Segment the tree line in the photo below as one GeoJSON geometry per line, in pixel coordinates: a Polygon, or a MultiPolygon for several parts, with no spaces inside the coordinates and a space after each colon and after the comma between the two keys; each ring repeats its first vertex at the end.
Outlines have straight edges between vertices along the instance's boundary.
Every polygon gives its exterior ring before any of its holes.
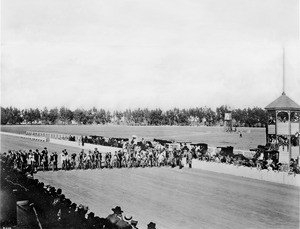
{"type": "Polygon", "coordinates": [[[61,124],[84,124],[82,125],[99,124],[134,125],[151,125],[155,126],[160,125],[180,125],[184,126],[193,125],[205,125],[209,126],[222,125],[226,125],[224,118],[225,113],[231,112],[233,126],[242,127],[261,127],[265,126],[267,121],[266,112],[264,109],[256,107],[253,108],[237,109],[230,110],[227,105],[222,105],[215,110],[205,107],[185,109],[174,108],[166,111],[159,109],[127,109],[124,111],[113,111],[113,112],[103,109],[98,109],[94,107],[91,109],[81,109],[71,110],[65,107],[48,109],[47,107],[41,110],[37,108],[23,109],[22,110],[14,107],[1,107],[1,125],[12,124],[42,124],[46,125],[61,124]]]}

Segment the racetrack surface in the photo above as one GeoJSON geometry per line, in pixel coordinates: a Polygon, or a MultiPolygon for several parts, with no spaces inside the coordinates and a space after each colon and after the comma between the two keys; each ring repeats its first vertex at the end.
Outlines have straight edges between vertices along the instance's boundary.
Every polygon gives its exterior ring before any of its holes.
{"type": "Polygon", "coordinates": [[[299,228],[299,188],[292,187],[227,175],[222,175],[197,169],[162,168],[147,168],[83,170],[48,172],[39,172],[34,176],[46,184],[50,184],[57,188],[62,188],[64,194],[77,204],[86,204],[97,216],[104,217],[111,213],[111,209],[117,205],[121,206],[126,216],[130,216],[139,221],[138,228],[145,228],[150,221],[156,222],[158,228],[191,228],[195,229],[202,228],[299,228]]]}

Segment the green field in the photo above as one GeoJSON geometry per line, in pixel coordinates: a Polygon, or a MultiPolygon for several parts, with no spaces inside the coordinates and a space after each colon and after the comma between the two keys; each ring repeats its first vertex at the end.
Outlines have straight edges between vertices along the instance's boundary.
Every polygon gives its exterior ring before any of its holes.
{"type": "Polygon", "coordinates": [[[242,133],[244,137],[240,138],[238,132],[234,133],[229,133],[225,132],[223,127],[208,127],[200,126],[196,127],[186,126],[123,126],[101,125],[14,125],[16,126],[9,125],[7,126],[1,126],[1,131],[23,134],[27,131],[36,131],[76,135],[98,135],[106,137],[120,137],[131,138],[132,135],[137,135],[140,140],[143,137],[148,140],[152,140],[156,138],[179,141],[184,141],[196,143],[206,143],[210,146],[232,146],[236,149],[248,150],[257,147],[257,145],[265,145],[265,128],[238,128],[242,133]]]}

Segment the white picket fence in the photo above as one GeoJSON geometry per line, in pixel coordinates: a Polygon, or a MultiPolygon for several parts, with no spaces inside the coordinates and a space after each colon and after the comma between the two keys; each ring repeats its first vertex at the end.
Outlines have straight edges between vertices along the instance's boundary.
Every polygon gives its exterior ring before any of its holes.
{"type": "Polygon", "coordinates": [[[47,140],[47,138],[45,137],[41,137],[26,135],[22,135],[19,137],[26,139],[34,140],[37,141],[46,142],[47,140]]]}
{"type": "Polygon", "coordinates": [[[10,136],[20,137],[24,139],[28,139],[37,141],[46,142],[47,140],[47,138],[45,137],[36,136],[28,135],[19,134],[6,132],[1,132],[1,134],[4,134],[10,136]]]}

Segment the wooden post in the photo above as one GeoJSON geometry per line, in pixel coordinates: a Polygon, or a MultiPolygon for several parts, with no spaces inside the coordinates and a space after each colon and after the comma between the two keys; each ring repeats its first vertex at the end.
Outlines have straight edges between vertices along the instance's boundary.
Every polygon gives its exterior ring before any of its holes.
{"type": "MultiPolygon", "coordinates": [[[[279,146],[278,142],[277,133],[277,116],[278,112],[279,111],[275,110],[275,143],[278,147],[278,152],[279,150],[279,146]]],[[[278,160],[280,160],[280,156],[281,156],[279,151],[279,157],[278,160]]]]}

